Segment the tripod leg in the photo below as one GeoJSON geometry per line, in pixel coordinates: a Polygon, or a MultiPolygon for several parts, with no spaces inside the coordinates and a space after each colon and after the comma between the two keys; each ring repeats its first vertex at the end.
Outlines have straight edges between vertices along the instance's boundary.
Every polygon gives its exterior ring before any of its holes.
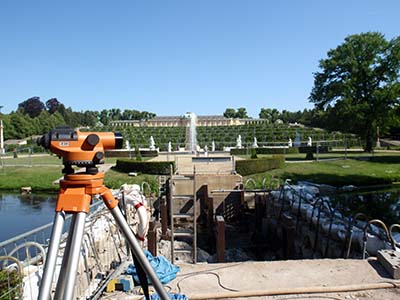
{"type": "Polygon", "coordinates": [[[76,216],[75,227],[74,225],[73,234],[71,237],[71,243],[69,251],[69,256],[66,268],[65,269],[65,274],[60,274],[60,276],[65,276],[64,290],[64,294],[62,299],[69,300],[73,298],[75,283],[77,272],[80,255],[80,251],[83,237],[85,224],[86,214],[85,212],[79,212],[76,216]]]}
{"type": "Polygon", "coordinates": [[[121,211],[118,206],[116,206],[110,210],[117,224],[120,229],[124,234],[133,252],[146,273],[150,279],[153,285],[159,296],[163,300],[168,300],[170,299],[168,295],[160,281],[146,257],[131,229],[124,218],[121,211]]]}
{"type": "Polygon", "coordinates": [[[56,289],[54,297],[54,299],[61,299],[62,295],[64,294],[65,284],[65,279],[66,269],[69,262],[70,253],[71,245],[72,238],[76,221],[76,214],[74,214],[71,221],[68,234],[67,243],[64,251],[62,263],[59,275],[56,289]]]}
{"type": "Polygon", "coordinates": [[[54,224],[52,230],[50,242],[44,269],[43,275],[40,286],[38,300],[45,300],[50,299],[51,288],[57,256],[61,237],[64,223],[65,219],[65,212],[56,212],[54,220],[54,224]]]}

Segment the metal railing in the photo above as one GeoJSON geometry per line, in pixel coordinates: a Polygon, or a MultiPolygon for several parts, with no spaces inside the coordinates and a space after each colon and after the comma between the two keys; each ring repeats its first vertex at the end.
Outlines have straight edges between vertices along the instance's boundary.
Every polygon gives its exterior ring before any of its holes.
{"type": "MultiPolygon", "coordinates": [[[[84,238],[81,251],[75,290],[75,299],[90,299],[103,280],[119,265],[126,260],[128,253],[125,246],[125,240],[115,225],[114,220],[109,214],[102,201],[96,201],[91,207],[86,223],[84,238]]],[[[48,245],[53,223],[49,223],[0,243],[0,300],[23,299],[36,299],[44,262],[46,258],[46,249],[48,245]]],[[[68,234],[67,229],[72,217],[68,215],[61,242],[60,253],[64,251],[68,234]]],[[[60,266],[56,266],[56,271],[52,284],[56,284],[60,266]]]]}

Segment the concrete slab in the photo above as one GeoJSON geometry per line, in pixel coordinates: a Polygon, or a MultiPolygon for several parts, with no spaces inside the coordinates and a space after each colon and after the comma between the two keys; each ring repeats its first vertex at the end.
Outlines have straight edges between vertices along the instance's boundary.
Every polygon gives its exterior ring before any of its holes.
{"type": "MultiPolygon", "coordinates": [[[[392,280],[376,259],[362,260],[322,259],[320,260],[300,260],[264,262],[249,261],[245,262],[217,264],[180,264],[181,271],[177,275],[176,279],[165,286],[169,293],[178,293],[186,295],[190,300],[201,299],[314,299],[334,299],[339,300],[352,299],[381,300],[400,300],[400,282],[392,280]]],[[[106,293],[104,299],[140,299],[140,296],[131,294],[113,294],[108,298],[106,293]]]]}
{"type": "Polygon", "coordinates": [[[228,298],[235,298],[241,295],[249,297],[253,295],[258,297],[270,295],[288,294],[292,290],[296,295],[304,291],[318,290],[322,292],[331,289],[337,291],[371,285],[386,282],[394,282],[382,267],[375,259],[365,260],[324,259],[322,260],[300,260],[265,262],[248,262],[217,264],[180,265],[181,271],[175,280],[169,284],[172,292],[180,292],[192,299],[228,298]]]}

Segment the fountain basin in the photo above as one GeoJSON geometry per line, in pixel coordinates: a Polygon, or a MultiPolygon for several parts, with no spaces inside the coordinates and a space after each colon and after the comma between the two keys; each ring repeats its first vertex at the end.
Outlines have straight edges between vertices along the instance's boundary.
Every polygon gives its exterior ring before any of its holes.
{"type": "Polygon", "coordinates": [[[227,162],[232,160],[233,159],[229,156],[221,156],[203,157],[199,157],[195,156],[197,157],[192,157],[192,161],[193,163],[198,162],[227,162]]]}

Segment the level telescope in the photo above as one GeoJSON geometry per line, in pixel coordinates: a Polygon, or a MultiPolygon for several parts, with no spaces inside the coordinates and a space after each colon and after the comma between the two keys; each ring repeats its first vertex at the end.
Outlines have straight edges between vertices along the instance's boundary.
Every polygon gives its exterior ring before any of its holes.
{"type": "Polygon", "coordinates": [[[57,127],[41,137],[37,141],[38,144],[63,158],[63,163],[65,168],[62,172],[68,174],[73,172],[72,166],[74,165],[79,167],[96,168],[96,164],[103,164],[105,155],[104,150],[121,149],[123,144],[123,140],[122,135],[118,132],[84,132],[67,127],[57,127]]]}

